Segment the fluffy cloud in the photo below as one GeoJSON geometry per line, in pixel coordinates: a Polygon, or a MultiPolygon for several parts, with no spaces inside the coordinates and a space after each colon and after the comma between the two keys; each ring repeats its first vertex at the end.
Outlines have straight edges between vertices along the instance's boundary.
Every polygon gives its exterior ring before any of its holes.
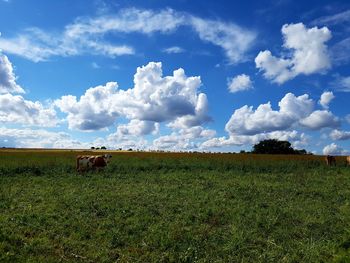
{"type": "Polygon", "coordinates": [[[24,93],[24,91],[16,82],[16,77],[13,71],[13,67],[11,62],[9,61],[7,56],[0,53],[0,94],[5,93],[24,93]]]}
{"type": "Polygon", "coordinates": [[[335,129],[336,130],[331,131],[330,136],[331,139],[336,140],[346,140],[350,139],[350,132],[348,131],[343,131],[335,129]]]}
{"type": "Polygon", "coordinates": [[[26,100],[20,95],[4,94],[0,94],[0,123],[15,123],[27,125],[40,126],[49,127],[56,126],[58,122],[55,110],[51,107],[45,107],[38,101],[34,102],[26,100]]]}
{"type": "Polygon", "coordinates": [[[326,155],[342,155],[347,153],[348,152],[343,149],[343,148],[339,146],[334,143],[333,143],[329,145],[328,145],[323,148],[323,154],[326,155]]]}
{"type": "Polygon", "coordinates": [[[299,134],[296,130],[293,129],[301,126],[313,130],[320,129],[326,127],[335,127],[339,125],[339,119],[330,112],[325,110],[314,110],[315,102],[306,94],[297,97],[291,93],[287,93],[278,104],[280,110],[273,110],[270,103],[262,104],[258,106],[256,110],[246,105],[234,111],[234,112],[224,128],[228,132],[228,136],[210,138],[199,146],[204,149],[250,144],[251,145],[266,139],[272,139],[287,140],[292,142],[293,147],[300,148],[307,146],[309,138],[303,133],[299,134]]]}
{"type": "Polygon", "coordinates": [[[245,74],[240,74],[242,75],[238,75],[230,80],[228,83],[228,88],[231,93],[234,93],[240,91],[248,90],[253,88],[253,84],[249,76],[245,74]]]}
{"type": "Polygon", "coordinates": [[[318,130],[322,128],[329,127],[336,127],[340,125],[340,123],[339,118],[335,116],[330,112],[326,110],[317,110],[313,112],[309,115],[309,116],[301,120],[300,119],[300,124],[312,130],[318,130]]]}
{"type": "Polygon", "coordinates": [[[26,128],[27,129],[11,129],[3,127],[0,127],[0,146],[9,147],[37,148],[74,148],[79,149],[88,148],[92,145],[86,143],[82,143],[76,140],[73,140],[69,134],[62,132],[52,132],[40,129],[35,130],[26,128]]]}
{"type": "Polygon", "coordinates": [[[324,92],[324,94],[323,92],[319,101],[319,103],[323,108],[328,109],[328,106],[329,104],[335,97],[333,93],[334,92],[324,92]]]}
{"type": "Polygon", "coordinates": [[[136,136],[140,136],[150,134],[157,134],[159,131],[159,123],[154,122],[150,121],[142,121],[135,119],[136,120],[132,120],[128,123],[123,125],[119,125],[117,128],[117,133],[121,136],[132,135],[136,136]]]}
{"type": "Polygon", "coordinates": [[[310,75],[311,74],[324,71],[331,67],[330,61],[327,48],[325,44],[331,37],[331,33],[327,27],[319,28],[316,27],[308,29],[301,23],[296,24],[287,24],[283,25],[282,30],[284,41],[283,47],[291,50],[291,56],[280,58],[273,56],[269,50],[261,51],[255,59],[256,67],[263,71],[266,78],[271,80],[276,83],[281,84],[295,77],[300,74],[310,75]]]}
{"type": "Polygon", "coordinates": [[[200,125],[209,119],[207,115],[207,103],[206,94],[198,92],[201,82],[200,77],[187,77],[183,69],[174,70],[173,76],[162,77],[162,63],[151,62],[147,65],[142,67],[138,67],[134,79],[134,87],[126,90],[119,90],[117,84],[113,82],[108,83],[104,86],[100,86],[88,89],[84,95],[79,100],[74,96],[69,95],[63,97],[55,102],[55,105],[59,107],[61,111],[68,114],[67,118],[70,129],[91,130],[95,130],[104,128],[114,124],[118,116],[122,116],[132,120],[144,121],[150,123],[156,123],[172,121],[174,126],[189,127],[200,125]]]}
{"type": "Polygon", "coordinates": [[[215,136],[216,132],[213,130],[205,129],[201,126],[198,126],[185,129],[181,129],[177,132],[173,132],[169,135],[162,136],[158,138],[153,141],[153,148],[156,149],[161,150],[165,149],[170,150],[194,150],[198,149],[203,140],[206,140],[215,136]]]}
{"type": "Polygon", "coordinates": [[[284,130],[289,128],[300,119],[307,117],[312,111],[314,103],[306,94],[298,97],[291,93],[287,93],[279,103],[280,110],[276,111],[272,110],[270,102],[259,105],[257,109],[254,111],[252,106],[248,106],[246,105],[239,109],[235,110],[235,111],[228,122],[225,127],[226,131],[230,134],[249,135],[280,130],[284,130]]]}
{"type": "Polygon", "coordinates": [[[127,45],[114,45],[109,43],[104,40],[104,36],[111,33],[131,33],[135,32],[150,35],[154,33],[171,33],[181,26],[185,26],[194,30],[200,39],[204,41],[220,47],[223,49],[230,63],[237,63],[245,60],[245,54],[252,44],[255,38],[255,33],[249,30],[242,28],[235,24],[212,20],[206,20],[184,12],[180,12],[170,9],[156,10],[158,11],[131,8],[122,10],[115,14],[105,15],[93,18],[78,18],[74,23],[67,25],[61,33],[54,33],[46,32],[38,28],[29,28],[17,36],[10,38],[0,38],[0,48],[9,53],[16,54],[36,62],[46,60],[53,56],[72,56],[86,53],[93,54],[100,54],[113,57],[115,56],[135,54],[134,48],[127,45]]]}
{"type": "Polygon", "coordinates": [[[298,146],[305,145],[307,144],[307,139],[305,134],[298,134],[298,132],[294,130],[290,131],[277,131],[252,135],[237,135],[231,134],[228,138],[224,136],[222,137],[218,137],[212,138],[204,142],[200,146],[200,148],[204,149],[219,148],[231,146],[240,146],[246,144],[252,145],[257,143],[262,140],[268,139],[272,139],[287,140],[292,142],[293,146],[295,145],[299,148],[298,146]]]}

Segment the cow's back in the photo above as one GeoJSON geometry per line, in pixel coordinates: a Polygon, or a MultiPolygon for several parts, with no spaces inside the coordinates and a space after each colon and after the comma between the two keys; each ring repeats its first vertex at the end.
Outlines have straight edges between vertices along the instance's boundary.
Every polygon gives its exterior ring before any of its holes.
{"type": "Polygon", "coordinates": [[[99,156],[95,157],[93,164],[94,169],[95,168],[98,168],[105,167],[107,164],[103,157],[104,156],[99,156]]]}

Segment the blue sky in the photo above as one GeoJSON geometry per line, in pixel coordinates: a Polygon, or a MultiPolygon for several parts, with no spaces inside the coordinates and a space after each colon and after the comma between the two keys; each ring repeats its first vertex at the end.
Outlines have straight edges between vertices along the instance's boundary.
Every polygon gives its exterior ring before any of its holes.
{"type": "Polygon", "coordinates": [[[293,1],[289,0],[271,1],[105,1],[101,0],[89,1],[0,0],[0,146],[13,147],[84,148],[103,145],[112,148],[214,151],[231,151],[248,150],[260,140],[273,138],[290,141],[294,147],[319,154],[349,154],[350,146],[350,30],[350,3],[346,1],[293,1]]]}

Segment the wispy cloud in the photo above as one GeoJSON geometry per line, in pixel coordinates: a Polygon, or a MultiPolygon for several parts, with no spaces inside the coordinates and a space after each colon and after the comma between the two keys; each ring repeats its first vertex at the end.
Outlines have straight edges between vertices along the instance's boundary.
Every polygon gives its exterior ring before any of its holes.
{"type": "Polygon", "coordinates": [[[174,47],[171,47],[163,49],[163,52],[170,54],[176,54],[185,52],[186,51],[182,48],[177,46],[172,46],[174,47]]]}
{"type": "Polygon", "coordinates": [[[314,20],[313,20],[311,24],[316,25],[334,25],[346,22],[350,22],[350,10],[348,10],[335,14],[321,17],[314,20]]]}
{"type": "Polygon", "coordinates": [[[117,14],[102,15],[97,17],[81,18],[76,19],[73,23],[68,25],[60,32],[48,32],[38,28],[28,28],[19,34],[11,37],[3,36],[0,39],[0,48],[7,52],[21,56],[36,62],[46,60],[53,56],[70,56],[88,53],[100,55],[111,56],[129,55],[135,53],[134,48],[128,45],[118,44],[116,45],[107,41],[106,34],[121,33],[126,34],[135,32],[150,36],[156,33],[169,34],[184,26],[192,28],[201,40],[212,44],[221,47],[224,51],[229,63],[237,63],[245,60],[246,53],[253,43],[256,36],[255,32],[241,27],[233,23],[224,22],[217,20],[212,20],[200,18],[184,12],[178,12],[172,9],[166,9],[154,11],[132,8],[120,10],[117,14]]]}

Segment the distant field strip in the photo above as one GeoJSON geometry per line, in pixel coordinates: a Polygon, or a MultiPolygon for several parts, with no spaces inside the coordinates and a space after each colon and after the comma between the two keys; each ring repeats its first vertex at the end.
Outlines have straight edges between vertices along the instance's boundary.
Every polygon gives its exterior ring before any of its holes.
{"type": "Polygon", "coordinates": [[[0,152],[0,262],[350,262],[350,167],[346,167],[345,158],[337,157],[337,167],[326,167],[324,157],[310,155],[304,156],[233,154],[173,153],[112,152],[112,161],[106,169],[98,173],[90,172],[80,175],[75,170],[75,156],[79,154],[96,154],[103,151],[4,150],[0,152]]]}

